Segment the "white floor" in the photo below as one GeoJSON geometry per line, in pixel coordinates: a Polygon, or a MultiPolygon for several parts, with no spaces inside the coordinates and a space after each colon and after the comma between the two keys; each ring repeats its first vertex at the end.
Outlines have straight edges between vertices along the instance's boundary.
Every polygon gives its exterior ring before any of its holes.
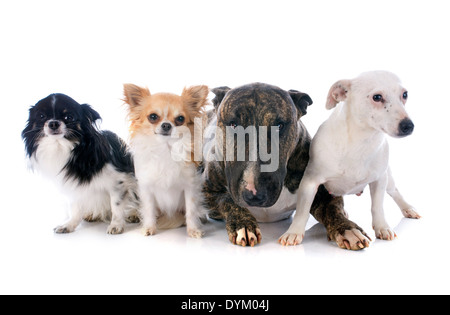
{"type": "Polygon", "coordinates": [[[347,209],[353,219],[369,233],[373,241],[368,249],[357,252],[346,251],[327,241],[325,229],[311,217],[304,243],[296,247],[282,247],[277,242],[278,237],[288,228],[290,220],[262,225],[263,242],[254,248],[238,247],[229,243],[223,222],[211,221],[205,225],[206,236],[201,240],[187,238],[184,228],[163,231],[152,237],[144,237],[137,225],[129,225],[123,235],[115,236],[106,235],[106,223],[83,223],[74,234],[66,235],[54,235],[52,229],[66,218],[65,202],[49,184],[44,182],[37,176],[19,171],[20,179],[3,188],[4,196],[8,201],[1,212],[0,235],[2,252],[0,256],[0,294],[21,293],[44,294],[207,294],[371,294],[450,293],[449,284],[450,278],[447,233],[448,218],[438,200],[420,204],[423,220],[404,219],[392,201],[386,200],[388,220],[398,235],[398,239],[391,242],[376,240],[370,226],[370,201],[367,193],[361,197],[351,196],[347,198],[347,209]]]}

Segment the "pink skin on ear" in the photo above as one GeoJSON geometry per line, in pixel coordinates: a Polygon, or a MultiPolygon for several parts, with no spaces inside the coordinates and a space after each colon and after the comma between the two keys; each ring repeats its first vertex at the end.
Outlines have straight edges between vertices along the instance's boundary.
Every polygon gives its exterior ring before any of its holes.
{"type": "Polygon", "coordinates": [[[329,110],[335,107],[339,102],[344,101],[347,97],[347,93],[349,90],[351,86],[351,81],[349,80],[341,80],[337,82],[330,88],[327,98],[326,107],[329,110]]]}

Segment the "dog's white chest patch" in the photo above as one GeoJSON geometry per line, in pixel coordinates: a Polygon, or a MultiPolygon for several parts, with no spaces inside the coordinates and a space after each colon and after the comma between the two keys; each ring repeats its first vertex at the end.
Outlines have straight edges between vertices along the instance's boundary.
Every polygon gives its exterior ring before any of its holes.
{"type": "Polygon", "coordinates": [[[273,206],[268,208],[250,207],[248,209],[254,216],[258,222],[274,222],[282,220],[289,218],[296,209],[297,197],[297,193],[292,194],[286,187],[284,187],[277,201],[273,206]]]}
{"type": "Polygon", "coordinates": [[[74,143],[68,140],[63,138],[59,139],[52,137],[44,137],[39,143],[39,145],[34,156],[32,157],[31,162],[32,167],[42,173],[43,175],[52,179],[59,176],[63,176],[61,172],[67,163],[70,157],[72,151],[74,147],[74,143]]]}

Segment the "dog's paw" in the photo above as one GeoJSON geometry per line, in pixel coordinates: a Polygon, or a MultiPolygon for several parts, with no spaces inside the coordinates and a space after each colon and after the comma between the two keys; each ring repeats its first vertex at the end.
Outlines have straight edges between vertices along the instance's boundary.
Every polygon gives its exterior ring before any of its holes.
{"type": "Polygon", "coordinates": [[[230,241],[231,242],[236,245],[239,245],[244,247],[248,245],[249,246],[253,247],[261,242],[262,238],[262,236],[261,232],[259,228],[257,228],[253,231],[252,231],[248,228],[242,228],[233,233],[229,233],[229,237],[230,241]]]}
{"type": "Polygon", "coordinates": [[[369,247],[371,239],[366,233],[355,228],[349,230],[345,230],[343,234],[338,234],[335,236],[335,240],[338,246],[343,249],[352,250],[360,250],[369,247]]]}
{"type": "Polygon", "coordinates": [[[374,227],[375,232],[376,236],[378,239],[391,241],[398,237],[397,236],[395,232],[389,227],[374,227]]]}
{"type": "Polygon", "coordinates": [[[304,231],[298,232],[293,233],[288,231],[279,238],[278,243],[279,243],[284,246],[292,246],[299,245],[302,243],[305,233],[304,231]]]}
{"type": "Polygon", "coordinates": [[[198,239],[203,237],[204,233],[202,230],[193,228],[188,228],[187,230],[188,236],[192,238],[196,238],[198,239]]]}
{"type": "Polygon", "coordinates": [[[135,224],[140,223],[141,220],[140,219],[138,215],[131,215],[127,217],[125,218],[127,219],[125,219],[127,223],[130,223],[135,224]]]}
{"type": "Polygon", "coordinates": [[[418,219],[422,218],[421,217],[416,211],[413,207],[406,209],[402,209],[401,211],[405,218],[418,219]]]}
{"type": "Polygon", "coordinates": [[[158,229],[154,226],[148,226],[150,227],[145,227],[143,228],[143,232],[144,236],[152,236],[156,234],[157,230],[158,229]]]}
{"type": "Polygon", "coordinates": [[[67,225],[62,225],[55,228],[54,231],[57,234],[66,234],[74,232],[75,228],[71,226],[67,225]]]}
{"type": "Polygon", "coordinates": [[[114,235],[122,234],[124,230],[124,227],[119,225],[112,225],[112,224],[108,227],[107,232],[107,234],[114,235]]]}

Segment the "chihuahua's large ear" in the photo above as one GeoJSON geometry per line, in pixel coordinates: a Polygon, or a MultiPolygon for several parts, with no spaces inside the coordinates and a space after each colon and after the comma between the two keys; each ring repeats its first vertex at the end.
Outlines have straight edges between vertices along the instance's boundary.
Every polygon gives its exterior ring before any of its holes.
{"type": "Polygon", "coordinates": [[[215,94],[215,96],[212,102],[215,108],[217,108],[220,104],[224,98],[227,92],[231,90],[232,89],[226,86],[221,86],[223,87],[218,87],[211,90],[211,92],[215,94]]]}
{"type": "Polygon", "coordinates": [[[288,90],[289,93],[298,111],[298,118],[299,118],[307,114],[307,107],[313,104],[313,102],[309,95],[296,90],[288,90]]]}
{"type": "Polygon", "coordinates": [[[83,113],[87,119],[88,119],[91,124],[95,124],[96,121],[102,119],[99,113],[93,109],[90,105],[86,104],[82,104],[79,106],[81,106],[83,113]]]}
{"type": "Polygon", "coordinates": [[[146,88],[142,88],[136,85],[132,84],[124,84],[124,94],[125,98],[122,100],[130,106],[130,110],[136,109],[138,107],[142,105],[142,102],[144,98],[150,96],[150,91],[146,88]]]}
{"type": "Polygon", "coordinates": [[[329,91],[327,98],[326,105],[326,109],[331,109],[335,107],[339,102],[346,100],[348,91],[350,90],[351,86],[351,80],[341,80],[332,85],[332,86],[329,91]]]}
{"type": "Polygon", "coordinates": [[[200,113],[203,108],[207,103],[207,99],[209,92],[209,88],[205,85],[200,85],[194,86],[188,88],[184,88],[181,96],[186,105],[188,110],[191,117],[197,117],[200,113]]]}

